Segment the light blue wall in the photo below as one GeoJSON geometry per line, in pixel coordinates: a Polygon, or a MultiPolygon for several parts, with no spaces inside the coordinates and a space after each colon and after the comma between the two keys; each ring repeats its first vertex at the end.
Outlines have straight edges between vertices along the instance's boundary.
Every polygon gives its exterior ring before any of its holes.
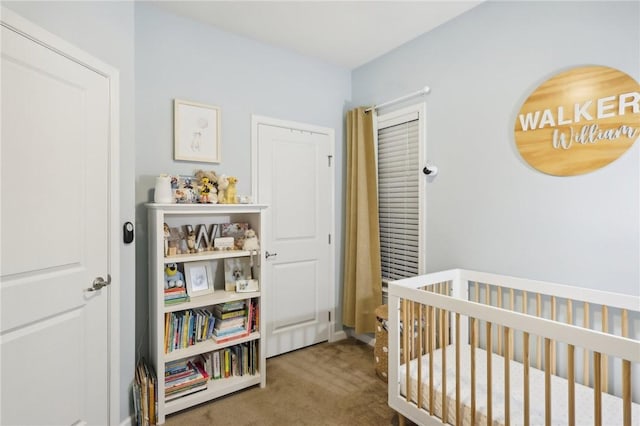
{"type": "Polygon", "coordinates": [[[353,103],[366,105],[395,98],[428,85],[433,90],[427,97],[427,150],[429,160],[440,167],[440,174],[427,189],[427,248],[426,263],[428,271],[459,267],[482,270],[638,295],[640,291],[639,251],[640,142],[615,162],[590,174],[573,177],[552,177],[534,170],[522,160],[514,144],[513,131],[517,112],[528,95],[542,82],[558,72],[574,66],[597,64],[615,67],[640,81],[640,3],[636,2],[488,2],[352,72],[353,103]]]}
{"type": "MultiPolygon", "coordinates": [[[[312,124],[336,129],[336,165],[342,162],[343,109],[351,94],[351,75],[349,70],[331,65],[207,26],[198,22],[170,14],[147,3],[137,3],[135,17],[136,161],[136,216],[139,241],[146,241],[146,210],[143,203],[153,200],[153,177],[161,173],[192,174],[195,169],[203,168],[238,177],[238,194],[249,194],[251,189],[251,114],[312,124]],[[211,164],[173,161],[173,98],[189,100],[222,107],[222,164],[211,164]]],[[[148,250],[146,244],[138,244],[137,249],[138,268],[137,273],[137,346],[145,348],[148,337],[147,312],[147,268],[148,250]]],[[[342,197],[340,191],[336,196],[337,242],[342,238],[342,197]]],[[[341,294],[341,274],[339,268],[336,272],[336,292],[341,294]]],[[[336,168],[336,187],[341,187],[343,169],[336,168]]]]}
{"type": "MultiPolygon", "coordinates": [[[[119,70],[120,87],[120,222],[134,221],[134,177],[135,173],[134,126],[134,8],[131,2],[3,2],[3,5],[57,36],[75,45],[95,57],[119,70]]],[[[134,347],[135,335],[132,325],[135,320],[135,244],[126,245],[122,244],[120,263],[121,270],[120,291],[120,325],[120,418],[117,423],[129,416],[130,397],[129,390],[134,375],[134,347]]]]}

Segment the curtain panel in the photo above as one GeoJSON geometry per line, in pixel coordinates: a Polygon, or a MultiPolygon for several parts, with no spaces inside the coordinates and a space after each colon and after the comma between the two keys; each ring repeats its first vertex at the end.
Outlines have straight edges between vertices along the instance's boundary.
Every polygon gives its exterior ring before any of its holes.
{"type": "Polygon", "coordinates": [[[354,328],[357,334],[374,332],[376,324],[375,310],[381,303],[381,275],[376,158],[373,133],[373,112],[366,113],[363,106],[347,112],[347,167],[345,251],[345,270],[343,288],[343,325],[354,328]]]}

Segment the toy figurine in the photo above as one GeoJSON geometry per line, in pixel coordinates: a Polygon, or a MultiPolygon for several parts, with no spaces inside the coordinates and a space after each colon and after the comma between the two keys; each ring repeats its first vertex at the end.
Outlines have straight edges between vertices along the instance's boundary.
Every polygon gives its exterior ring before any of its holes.
{"type": "Polygon", "coordinates": [[[179,271],[176,263],[168,263],[165,268],[165,288],[184,287],[184,277],[183,273],[179,271]]]}

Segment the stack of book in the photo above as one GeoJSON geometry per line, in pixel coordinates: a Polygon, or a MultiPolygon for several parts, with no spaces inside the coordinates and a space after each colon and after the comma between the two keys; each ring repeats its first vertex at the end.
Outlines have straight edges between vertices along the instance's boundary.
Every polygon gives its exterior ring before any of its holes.
{"type": "Polygon", "coordinates": [[[133,384],[133,393],[135,421],[138,426],[145,426],[157,424],[157,400],[156,377],[153,369],[148,366],[143,357],[136,367],[135,376],[135,380],[133,384]]]}
{"type": "Polygon", "coordinates": [[[213,333],[214,340],[218,343],[222,343],[249,335],[251,329],[247,327],[249,324],[249,319],[252,315],[252,304],[246,304],[244,300],[231,302],[215,305],[212,310],[215,317],[215,323],[213,333]]]}
{"type": "Polygon", "coordinates": [[[199,342],[209,339],[214,335],[214,326],[216,322],[216,318],[213,313],[205,309],[191,309],[193,310],[178,311],[165,314],[165,339],[164,343],[165,353],[184,348],[194,345],[199,342]]]}
{"type": "Polygon", "coordinates": [[[165,305],[170,305],[184,302],[189,301],[189,297],[184,286],[182,287],[178,287],[168,288],[164,290],[164,299],[165,305]]]}
{"type": "Polygon", "coordinates": [[[180,360],[165,364],[165,401],[169,401],[207,388],[207,382],[210,376],[200,362],[194,362],[190,360],[180,360]]]}

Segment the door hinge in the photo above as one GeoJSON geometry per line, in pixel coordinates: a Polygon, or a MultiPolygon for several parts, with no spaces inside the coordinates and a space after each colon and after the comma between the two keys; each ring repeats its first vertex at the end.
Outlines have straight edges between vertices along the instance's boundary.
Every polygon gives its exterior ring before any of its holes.
{"type": "Polygon", "coordinates": [[[328,244],[331,244],[331,234],[328,234],[328,244]]]}
{"type": "Polygon", "coordinates": [[[328,311],[328,321],[331,322],[331,311],[328,311]]]}
{"type": "Polygon", "coordinates": [[[332,155],[328,155],[328,167],[331,167],[332,163],[332,159],[333,157],[332,155]]]}

